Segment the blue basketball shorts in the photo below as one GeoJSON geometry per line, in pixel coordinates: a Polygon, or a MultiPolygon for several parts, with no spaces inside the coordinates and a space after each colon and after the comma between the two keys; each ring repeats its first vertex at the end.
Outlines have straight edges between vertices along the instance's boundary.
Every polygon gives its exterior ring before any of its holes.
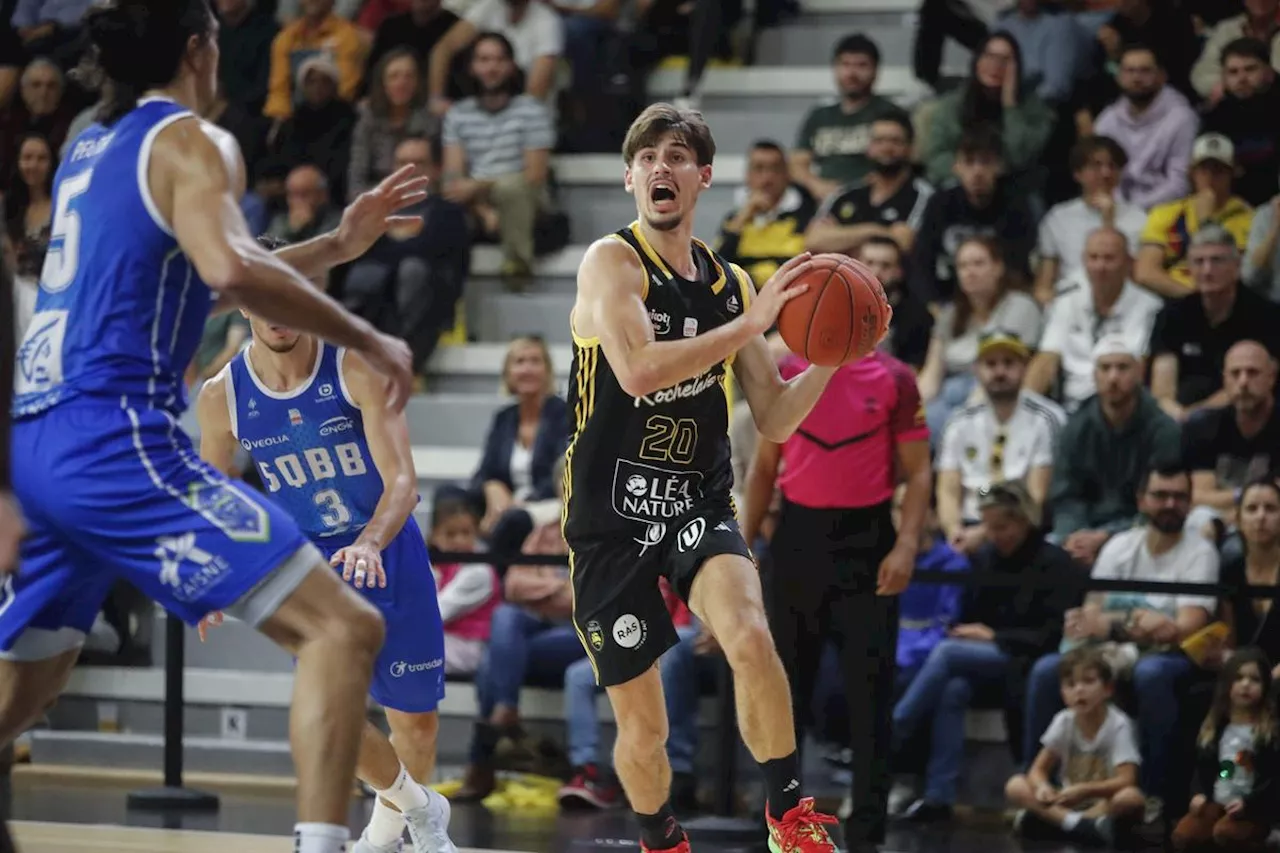
{"type": "MultiPolygon", "coordinates": [[[[386,588],[358,589],[382,614],[385,625],[384,645],[374,665],[369,695],[383,707],[406,713],[434,712],[445,694],[444,635],[436,592],[436,584],[423,534],[412,515],[400,532],[382,552],[383,566],[387,579],[386,588]]],[[[319,540],[318,544],[328,560],[343,544],[319,540]]]]}
{"type": "Polygon", "coordinates": [[[171,413],[99,399],[80,398],[14,424],[12,438],[14,491],[29,525],[17,574],[5,581],[0,602],[0,659],[41,660],[80,646],[114,581],[123,579],[191,625],[213,610],[225,610],[256,626],[266,619],[320,561],[320,555],[283,510],[205,465],[171,413]]]}

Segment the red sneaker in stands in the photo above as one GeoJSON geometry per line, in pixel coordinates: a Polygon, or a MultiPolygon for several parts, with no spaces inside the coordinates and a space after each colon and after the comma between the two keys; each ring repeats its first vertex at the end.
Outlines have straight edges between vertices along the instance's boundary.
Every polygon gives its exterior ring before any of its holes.
{"type": "Polygon", "coordinates": [[[781,819],[775,820],[765,809],[769,834],[768,845],[769,853],[836,853],[837,849],[829,835],[825,825],[835,825],[838,821],[835,816],[820,813],[815,810],[815,802],[811,796],[800,800],[799,804],[784,814],[781,819]]]}
{"type": "Polygon", "coordinates": [[[608,774],[602,773],[595,764],[589,764],[576,770],[571,780],[558,790],[558,801],[563,809],[608,809],[616,807],[622,803],[622,792],[620,787],[608,774]]]}

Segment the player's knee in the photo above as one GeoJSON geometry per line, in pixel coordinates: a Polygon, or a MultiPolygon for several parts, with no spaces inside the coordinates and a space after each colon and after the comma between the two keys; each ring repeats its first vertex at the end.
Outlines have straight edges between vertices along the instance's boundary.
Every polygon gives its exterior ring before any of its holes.
{"type": "Polygon", "coordinates": [[[435,711],[426,713],[404,714],[397,714],[390,740],[397,750],[403,748],[411,752],[434,751],[439,729],[439,715],[435,711]]]}
{"type": "Polygon", "coordinates": [[[327,636],[331,639],[339,640],[343,646],[375,656],[381,648],[385,637],[385,627],[383,617],[375,608],[362,598],[357,596],[349,596],[350,603],[339,612],[331,625],[326,627],[327,636]]]}
{"type": "Polygon", "coordinates": [[[762,611],[744,613],[729,622],[731,626],[727,631],[716,626],[716,635],[732,668],[751,667],[758,666],[776,653],[772,635],[762,611]]]}
{"type": "Polygon", "coordinates": [[[1034,793],[1029,781],[1025,775],[1017,774],[1008,780],[1005,787],[1005,797],[1008,802],[1015,805],[1024,805],[1034,799],[1034,793]]]}
{"type": "Polygon", "coordinates": [[[615,753],[637,760],[649,760],[652,756],[663,752],[668,738],[668,727],[665,715],[634,714],[619,717],[615,747],[615,753]]]}

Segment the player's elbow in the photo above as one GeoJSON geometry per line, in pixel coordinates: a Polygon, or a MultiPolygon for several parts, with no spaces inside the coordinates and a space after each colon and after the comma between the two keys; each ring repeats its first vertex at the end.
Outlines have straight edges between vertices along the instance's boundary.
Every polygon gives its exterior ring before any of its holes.
{"type": "Polygon", "coordinates": [[[615,375],[624,392],[635,398],[646,397],[661,389],[656,372],[651,365],[643,364],[626,363],[619,369],[615,370],[615,375]]]}
{"type": "Polygon", "coordinates": [[[204,258],[194,259],[200,277],[212,291],[222,296],[227,296],[233,300],[251,283],[250,266],[247,260],[231,249],[224,252],[215,252],[204,258]]]}
{"type": "Polygon", "coordinates": [[[769,416],[776,409],[772,409],[763,417],[755,419],[757,431],[764,440],[777,444],[783,444],[791,438],[799,424],[786,423],[769,416]]]}

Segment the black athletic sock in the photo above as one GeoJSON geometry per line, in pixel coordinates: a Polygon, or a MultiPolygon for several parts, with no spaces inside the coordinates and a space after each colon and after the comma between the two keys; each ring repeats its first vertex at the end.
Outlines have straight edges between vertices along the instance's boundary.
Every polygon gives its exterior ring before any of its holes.
{"type": "Polygon", "coordinates": [[[669,801],[655,814],[650,815],[635,813],[641,829],[641,842],[652,851],[663,851],[675,848],[684,838],[684,832],[674,814],[669,801]]]}
{"type": "Polygon", "coordinates": [[[777,820],[799,804],[801,788],[798,752],[793,751],[790,755],[777,759],[770,760],[759,764],[765,778],[768,797],[768,809],[770,816],[777,820]]]}

